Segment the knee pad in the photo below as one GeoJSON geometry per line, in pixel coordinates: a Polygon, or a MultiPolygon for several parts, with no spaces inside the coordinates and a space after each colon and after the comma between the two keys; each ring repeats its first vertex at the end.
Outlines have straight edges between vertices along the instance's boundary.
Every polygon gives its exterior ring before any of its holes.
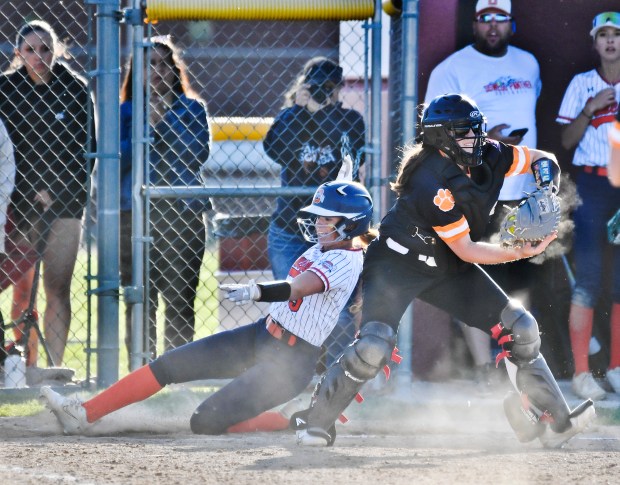
{"type": "Polygon", "coordinates": [[[538,357],[541,343],[538,325],[532,314],[526,310],[521,304],[511,300],[506,307],[502,310],[500,318],[504,329],[497,340],[503,347],[506,343],[506,348],[516,363],[527,362],[538,357]]]}
{"type": "Polygon", "coordinates": [[[366,381],[375,377],[387,362],[391,356],[396,342],[396,335],[393,329],[388,325],[384,323],[376,321],[372,321],[365,324],[360,331],[360,335],[356,341],[344,350],[340,362],[348,377],[357,381],[366,381]]]}

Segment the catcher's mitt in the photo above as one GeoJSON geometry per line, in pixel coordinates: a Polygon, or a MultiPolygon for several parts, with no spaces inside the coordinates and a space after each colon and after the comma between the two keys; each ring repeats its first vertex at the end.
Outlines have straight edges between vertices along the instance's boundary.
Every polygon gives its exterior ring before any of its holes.
{"type": "Polygon", "coordinates": [[[541,241],[547,236],[556,231],[559,225],[561,213],[560,199],[551,187],[544,187],[533,192],[516,207],[511,210],[504,219],[500,231],[500,242],[505,247],[521,247],[527,242],[535,243],[541,241]]]}

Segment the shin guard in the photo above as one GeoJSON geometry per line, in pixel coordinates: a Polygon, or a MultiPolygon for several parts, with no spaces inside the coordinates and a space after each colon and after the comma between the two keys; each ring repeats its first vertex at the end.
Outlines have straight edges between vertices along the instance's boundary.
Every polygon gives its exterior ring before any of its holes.
{"type": "Polygon", "coordinates": [[[548,422],[552,430],[556,432],[563,432],[571,425],[569,420],[571,412],[562,393],[543,356],[539,354],[537,358],[529,362],[520,364],[516,376],[516,385],[530,406],[530,410],[542,420],[548,422]]]}
{"type": "Polygon", "coordinates": [[[545,431],[545,427],[544,423],[540,421],[539,416],[534,413],[530,408],[529,403],[522,400],[522,395],[514,391],[510,391],[504,400],[503,406],[508,422],[515,433],[519,441],[523,443],[532,441],[542,435],[545,431]]]}
{"type": "Polygon", "coordinates": [[[329,368],[315,389],[310,409],[308,410],[304,440],[300,440],[300,444],[312,444],[325,440],[328,446],[334,443],[335,437],[335,428],[334,423],[355,397],[366,382],[376,376],[391,356],[396,342],[396,334],[390,326],[381,322],[368,322],[363,326],[357,339],[349,346],[345,350],[337,362],[329,368]]]}

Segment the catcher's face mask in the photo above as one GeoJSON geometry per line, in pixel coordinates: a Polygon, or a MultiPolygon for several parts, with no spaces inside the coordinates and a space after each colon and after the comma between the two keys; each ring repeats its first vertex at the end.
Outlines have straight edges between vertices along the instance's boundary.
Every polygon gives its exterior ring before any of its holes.
{"type": "Polygon", "coordinates": [[[460,153],[458,154],[460,159],[457,163],[468,166],[478,166],[482,161],[482,149],[486,140],[485,124],[481,122],[473,122],[462,125],[458,124],[452,125],[449,129],[451,135],[454,139],[460,153]]]}
{"type": "Polygon", "coordinates": [[[476,105],[473,100],[459,94],[449,94],[435,97],[424,111],[422,119],[423,143],[434,147],[449,155],[459,166],[476,166],[482,164],[482,150],[486,140],[486,120],[476,105]],[[471,140],[472,144],[463,143],[459,145],[458,140],[471,140]],[[467,146],[466,150],[462,146],[467,146]]]}

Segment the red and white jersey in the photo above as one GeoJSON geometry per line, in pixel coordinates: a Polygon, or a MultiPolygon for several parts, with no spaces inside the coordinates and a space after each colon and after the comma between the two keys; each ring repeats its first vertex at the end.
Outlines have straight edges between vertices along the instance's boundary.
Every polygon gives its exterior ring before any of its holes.
{"type": "MultiPolygon", "coordinates": [[[[580,166],[588,165],[593,166],[606,166],[610,155],[609,130],[614,122],[616,113],[618,109],[618,102],[617,102],[602,110],[596,111],[576,149],[573,159],[573,165],[580,166]]],[[[620,100],[620,82],[613,85],[602,78],[595,69],[587,72],[578,74],[573,78],[564,95],[556,121],[561,124],[566,124],[570,123],[579,116],[586,103],[602,90],[611,87],[615,88],[616,96],[616,101],[620,100]]]]}
{"type": "Polygon", "coordinates": [[[272,317],[286,329],[302,339],[316,346],[321,346],[336,325],[339,315],[345,306],[357,284],[363,265],[363,249],[335,249],[322,252],[319,245],[314,245],[302,254],[291,267],[286,281],[290,281],[304,271],[312,271],[323,281],[325,289],[323,293],[313,294],[294,301],[271,303],[269,312],[272,317]]]}

